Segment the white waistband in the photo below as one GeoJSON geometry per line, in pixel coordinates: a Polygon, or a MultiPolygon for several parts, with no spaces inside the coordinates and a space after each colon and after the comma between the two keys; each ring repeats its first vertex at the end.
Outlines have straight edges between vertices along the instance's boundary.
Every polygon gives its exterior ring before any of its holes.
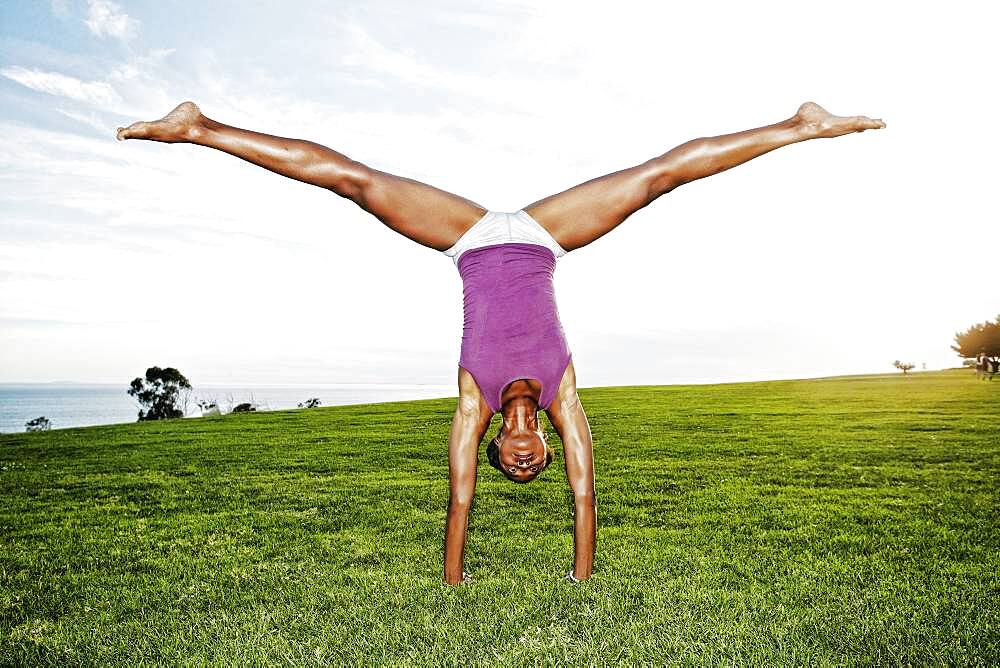
{"type": "Polygon", "coordinates": [[[457,267],[460,256],[466,251],[482,247],[506,243],[532,243],[548,247],[557,259],[567,253],[542,226],[523,210],[512,213],[505,213],[489,211],[457,240],[451,248],[441,252],[452,258],[457,267]]]}

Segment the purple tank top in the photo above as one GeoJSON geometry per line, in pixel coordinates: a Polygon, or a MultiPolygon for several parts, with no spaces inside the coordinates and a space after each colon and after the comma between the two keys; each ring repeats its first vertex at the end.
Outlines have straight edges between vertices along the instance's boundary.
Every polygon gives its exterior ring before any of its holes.
{"type": "Polygon", "coordinates": [[[523,378],[539,380],[542,387],[539,405],[546,410],[552,402],[571,356],[556,306],[553,281],[556,259],[552,251],[543,245],[514,242],[482,247],[464,252],[459,259],[458,267],[464,286],[464,328],[461,348],[460,365],[472,374],[484,395],[485,400],[494,412],[501,411],[501,393],[511,382],[523,378]]]}

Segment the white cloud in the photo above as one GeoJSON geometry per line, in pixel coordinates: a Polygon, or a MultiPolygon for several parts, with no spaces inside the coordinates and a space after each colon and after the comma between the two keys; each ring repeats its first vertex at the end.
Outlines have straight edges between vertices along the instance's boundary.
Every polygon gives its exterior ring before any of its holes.
{"type": "Polygon", "coordinates": [[[122,12],[119,5],[109,0],[88,0],[88,15],[85,22],[92,33],[99,37],[113,37],[126,41],[134,37],[138,33],[139,21],[122,12]]]}
{"type": "Polygon", "coordinates": [[[85,81],[56,72],[48,72],[16,66],[11,66],[0,69],[0,75],[6,77],[34,90],[75,100],[102,107],[111,106],[119,101],[120,97],[113,87],[108,83],[99,81],[85,81]]]}
{"type": "Polygon", "coordinates": [[[151,71],[160,66],[167,57],[177,50],[172,48],[166,49],[152,49],[148,53],[133,56],[129,62],[124,63],[113,69],[109,78],[114,81],[124,82],[129,81],[141,76],[149,77],[151,71]]]}
{"type": "Polygon", "coordinates": [[[65,18],[70,15],[69,2],[68,0],[51,0],[51,8],[54,15],[59,18],[65,18]]]}
{"type": "Polygon", "coordinates": [[[101,121],[99,117],[92,111],[86,114],[58,107],[55,110],[59,113],[86,126],[105,134],[110,135],[114,130],[114,125],[101,121]]]}
{"type": "MultiPolygon", "coordinates": [[[[105,81],[98,80],[86,81],[58,72],[50,72],[18,66],[0,67],[0,75],[15,81],[33,90],[62,97],[96,107],[99,111],[110,112],[136,120],[156,118],[172,108],[177,102],[170,91],[170,80],[173,74],[165,65],[167,59],[176,49],[153,49],[147,52],[131,54],[127,60],[113,67],[105,81]]],[[[101,130],[113,131],[116,123],[98,121],[91,110],[86,121],[79,110],[56,108],[57,112],[101,130]],[[101,124],[95,126],[95,120],[101,124]]]]}
{"type": "Polygon", "coordinates": [[[532,100],[557,98],[558,92],[552,90],[558,82],[535,76],[514,79],[494,72],[485,71],[473,72],[461,72],[450,63],[446,66],[435,65],[429,62],[417,51],[410,49],[394,49],[384,44],[362,25],[351,23],[341,27],[347,45],[340,64],[349,68],[354,68],[383,77],[393,77],[422,88],[432,87],[466,99],[473,98],[490,100],[504,108],[510,108],[522,111],[533,108],[532,100]]]}

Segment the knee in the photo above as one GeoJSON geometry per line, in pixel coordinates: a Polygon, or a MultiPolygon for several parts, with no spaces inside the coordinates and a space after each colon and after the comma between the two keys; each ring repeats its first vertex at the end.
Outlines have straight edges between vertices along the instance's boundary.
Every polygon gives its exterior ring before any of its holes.
{"type": "Polygon", "coordinates": [[[374,178],[372,169],[361,163],[354,161],[349,161],[345,163],[337,162],[316,164],[314,168],[322,173],[322,180],[326,188],[343,197],[357,201],[365,199],[366,195],[370,190],[374,178]]]}
{"type": "Polygon", "coordinates": [[[343,195],[357,202],[363,202],[370,198],[370,194],[373,188],[375,177],[373,170],[361,163],[354,161],[344,168],[339,177],[339,184],[343,195]]]}
{"type": "Polygon", "coordinates": [[[670,159],[662,156],[651,160],[645,165],[644,178],[645,191],[648,202],[651,202],[660,196],[671,191],[682,183],[676,163],[670,159]]]}
{"type": "Polygon", "coordinates": [[[356,190],[362,192],[369,190],[374,180],[374,174],[372,169],[361,163],[356,161],[351,161],[342,171],[341,180],[345,186],[356,190]]]}

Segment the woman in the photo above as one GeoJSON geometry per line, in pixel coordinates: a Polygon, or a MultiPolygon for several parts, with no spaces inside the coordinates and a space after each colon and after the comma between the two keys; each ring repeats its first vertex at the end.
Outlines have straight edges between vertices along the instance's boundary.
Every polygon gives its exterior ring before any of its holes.
{"type": "Polygon", "coordinates": [[[471,580],[463,570],[467,522],[475,490],[478,448],[495,412],[503,413],[502,427],[487,448],[488,461],[514,482],[530,482],[553,461],[537,416],[542,408],[563,442],[567,477],[575,498],[574,563],[567,577],[575,582],[591,577],[596,533],[596,512],[591,431],[577,392],[574,368],[556,308],[551,279],[557,258],[605,235],[637,210],[680,185],[726,170],[777,148],[797,142],[886,127],[880,120],[861,116],[837,117],[812,102],[803,103],[792,117],[767,126],[721,136],[694,139],[644,163],[587,182],[534,203],[512,214],[489,211],[477,203],[413,180],[381,172],[313,142],[279,137],[229,126],[205,117],[194,103],[185,101],[159,121],[135,123],[117,131],[117,139],[143,139],[172,143],[191,143],[215,148],[292,179],[325,188],[356,203],[398,233],[453,258],[463,278],[465,320],[458,377],[459,397],[449,436],[450,496],[445,534],[444,579],[449,585],[471,580]]]}

